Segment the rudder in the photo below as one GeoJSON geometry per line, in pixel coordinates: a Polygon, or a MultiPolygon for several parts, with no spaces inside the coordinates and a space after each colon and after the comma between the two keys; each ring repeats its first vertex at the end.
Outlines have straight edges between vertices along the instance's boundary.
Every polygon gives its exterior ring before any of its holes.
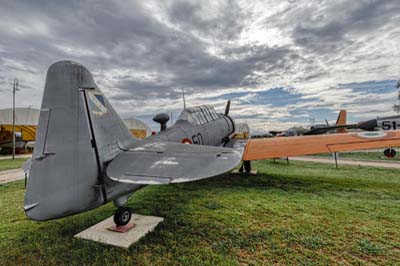
{"type": "MultiPolygon", "coordinates": [[[[337,126],[346,125],[347,121],[347,114],[346,110],[341,110],[339,113],[336,123],[337,126]]],[[[346,133],[347,131],[347,129],[345,128],[339,128],[341,129],[337,129],[337,133],[346,133]]]]}

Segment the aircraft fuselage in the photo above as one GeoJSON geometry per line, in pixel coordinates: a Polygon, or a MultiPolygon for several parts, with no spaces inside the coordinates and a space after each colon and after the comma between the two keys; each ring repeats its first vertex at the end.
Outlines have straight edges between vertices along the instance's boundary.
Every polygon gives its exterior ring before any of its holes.
{"type": "Polygon", "coordinates": [[[183,111],[174,125],[169,128],[162,130],[155,135],[147,138],[151,140],[159,140],[173,142],[177,142],[185,144],[192,144],[214,146],[223,146],[228,141],[230,136],[235,132],[235,123],[232,118],[227,115],[216,113],[213,107],[205,105],[203,106],[196,106],[183,111]]]}
{"type": "Polygon", "coordinates": [[[400,128],[400,117],[398,114],[397,116],[379,117],[378,118],[365,121],[359,123],[358,126],[359,128],[364,130],[371,131],[378,129],[385,130],[396,130],[400,128]]]}

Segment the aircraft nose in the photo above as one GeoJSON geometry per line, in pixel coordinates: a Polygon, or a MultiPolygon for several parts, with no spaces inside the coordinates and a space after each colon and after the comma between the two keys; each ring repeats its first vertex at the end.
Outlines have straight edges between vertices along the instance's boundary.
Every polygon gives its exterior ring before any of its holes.
{"type": "Polygon", "coordinates": [[[371,120],[365,121],[358,123],[358,128],[363,129],[361,130],[371,131],[375,129],[378,125],[377,124],[377,119],[373,119],[371,120]]]}

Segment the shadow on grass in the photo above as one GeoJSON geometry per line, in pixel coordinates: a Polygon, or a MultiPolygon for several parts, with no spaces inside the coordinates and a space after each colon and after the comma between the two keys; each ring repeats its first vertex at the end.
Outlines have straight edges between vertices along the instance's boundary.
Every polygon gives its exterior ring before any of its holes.
{"type": "Polygon", "coordinates": [[[123,258],[128,257],[130,262],[138,262],[138,258],[131,258],[135,253],[145,257],[150,245],[158,252],[166,254],[175,249],[175,241],[188,243],[190,233],[194,227],[188,214],[191,199],[202,197],[200,193],[183,188],[178,188],[174,186],[153,186],[137,192],[129,201],[127,205],[136,212],[146,215],[155,215],[165,217],[165,222],[159,225],[157,229],[128,250],[108,246],[98,243],[72,238],[75,234],[114,214],[115,208],[111,203],[91,211],[58,220],[43,222],[37,222],[22,218],[25,214],[21,211],[16,212],[21,218],[21,223],[7,225],[5,230],[0,231],[0,236],[7,230],[13,231],[14,237],[8,240],[6,245],[0,245],[0,264],[24,265],[46,261],[45,265],[57,264],[69,261],[68,265],[75,264],[79,265],[86,264],[113,264],[123,258]]]}

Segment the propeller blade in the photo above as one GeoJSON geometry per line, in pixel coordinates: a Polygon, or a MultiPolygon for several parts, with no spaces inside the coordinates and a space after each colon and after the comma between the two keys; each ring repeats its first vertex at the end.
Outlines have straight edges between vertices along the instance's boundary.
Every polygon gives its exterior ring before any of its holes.
{"type": "Polygon", "coordinates": [[[225,112],[226,117],[229,113],[230,109],[231,100],[228,100],[225,111],[225,112]]]}

